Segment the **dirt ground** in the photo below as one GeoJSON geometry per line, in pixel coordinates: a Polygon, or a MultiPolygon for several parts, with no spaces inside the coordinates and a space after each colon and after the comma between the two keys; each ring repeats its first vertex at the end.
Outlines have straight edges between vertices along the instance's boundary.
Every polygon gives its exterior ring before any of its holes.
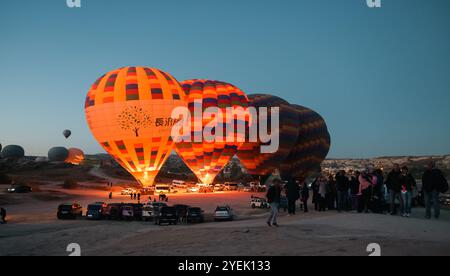
{"type": "MultiPolygon", "coordinates": [[[[106,199],[109,192],[102,184],[96,186],[89,183],[80,183],[81,187],[74,190],[65,190],[55,183],[40,187],[40,192],[22,195],[7,195],[0,192],[0,206],[7,208],[9,223],[5,225],[0,225],[0,255],[68,255],[66,248],[71,243],[79,243],[82,255],[152,255],[163,256],[172,255],[183,256],[187,255],[204,256],[218,255],[223,256],[252,256],[345,255],[369,255],[366,250],[367,246],[372,243],[378,243],[381,247],[381,255],[450,255],[450,211],[444,210],[440,220],[425,220],[423,208],[414,209],[414,217],[409,219],[384,215],[328,212],[320,213],[313,211],[307,214],[302,213],[289,217],[282,213],[279,221],[281,228],[269,228],[265,223],[268,210],[253,210],[250,206],[250,193],[239,193],[170,195],[170,204],[182,203],[203,208],[210,217],[216,205],[229,204],[233,208],[237,216],[237,221],[218,223],[211,222],[195,225],[161,226],[143,222],[95,221],[80,220],[74,221],[57,221],[56,216],[56,208],[61,202],[79,202],[85,207],[90,203],[98,201],[110,202],[106,199]]],[[[116,187],[112,202],[130,202],[129,197],[119,195],[120,188],[116,187]]]]}

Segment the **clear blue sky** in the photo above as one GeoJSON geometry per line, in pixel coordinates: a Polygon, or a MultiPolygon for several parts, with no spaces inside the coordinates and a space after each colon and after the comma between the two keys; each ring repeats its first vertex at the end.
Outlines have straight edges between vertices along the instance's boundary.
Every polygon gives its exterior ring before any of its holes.
{"type": "Polygon", "coordinates": [[[65,0],[0,0],[0,144],[22,144],[29,155],[45,155],[51,146],[79,147],[90,153],[102,152],[87,127],[84,116],[84,98],[91,84],[102,74],[118,67],[136,65],[155,67],[168,71],[181,81],[192,78],[208,78],[228,81],[240,87],[249,94],[265,92],[280,96],[292,102],[313,108],[324,116],[331,132],[333,144],[330,157],[366,157],[390,155],[450,154],[450,27],[450,0],[384,0],[382,9],[368,9],[364,0],[219,0],[82,0],[82,9],[68,9],[65,0]],[[66,142],[61,133],[66,128],[73,130],[73,137],[66,142]]]}

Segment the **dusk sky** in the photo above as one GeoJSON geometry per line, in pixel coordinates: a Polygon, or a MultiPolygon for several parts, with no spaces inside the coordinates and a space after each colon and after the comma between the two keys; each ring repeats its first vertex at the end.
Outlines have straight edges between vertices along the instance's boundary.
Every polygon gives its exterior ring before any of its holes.
{"type": "Polygon", "coordinates": [[[142,0],[82,0],[82,9],[68,9],[65,0],[36,1],[28,0],[1,0],[0,5],[0,141],[1,145],[18,144],[24,147],[27,155],[46,155],[49,148],[55,146],[78,147],[89,153],[103,152],[89,131],[84,114],[84,101],[91,84],[104,73],[122,66],[150,66],[167,71],[180,81],[195,78],[215,79],[233,83],[248,94],[265,93],[277,95],[291,102],[313,108],[326,119],[332,138],[331,158],[450,154],[450,0],[383,0],[381,9],[368,9],[365,0],[270,0],[168,0],[164,1],[142,0]],[[74,135],[68,140],[63,139],[62,130],[71,129],[74,135]]]}

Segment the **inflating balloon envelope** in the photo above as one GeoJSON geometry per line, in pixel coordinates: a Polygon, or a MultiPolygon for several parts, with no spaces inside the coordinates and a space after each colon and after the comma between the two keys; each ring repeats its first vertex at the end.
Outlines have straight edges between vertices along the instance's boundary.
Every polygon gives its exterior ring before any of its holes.
{"type": "Polygon", "coordinates": [[[298,125],[299,132],[298,139],[290,154],[281,166],[281,170],[282,174],[294,177],[302,181],[312,173],[320,170],[321,163],[324,161],[329,151],[331,143],[330,135],[328,131],[327,126],[323,118],[316,112],[308,108],[298,105],[292,105],[298,113],[299,118],[298,125]]]}
{"type": "Polygon", "coordinates": [[[214,180],[224,167],[237,152],[238,148],[242,145],[245,139],[245,126],[248,121],[247,111],[248,103],[248,99],[244,92],[235,86],[225,82],[208,80],[190,80],[182,82],[183,88],[186,93],[190,115],[189,133],[183,133],[184,141],[176,143],[176,150],[178,154],[199,179],[204,184],[212,184],[214,180]],[[205,133],[213,134],[214,140],[210,140],[202,135],[205,133]],[[233,114],[229,113],[233,109],[233,114]],[[200,136],[200,140],[195,139],[200,136]],[[208,110],[215,111],[210,113],[208,110]],[[241,128],[242,132],[237,131],[241,128]]]}
{"type": "Polygon", "coordinates": [[[257,141],[251,141],[249,138],[239,149],[237,155],[241,162],[251,175],[258,176],[263,176],[270,175],[275,169],[279,169],[281,164],[286,160],[291,150],[295,145],[298,138],[298,114],[294,108],[286,101],[278,97],[265,94],[257,94],[253,95],[249,95],[249,106],[257,110],[257,120],[252,123],[258,122],[261,127],[261,122],[266,121],[269,127],[272,123],[273,117],[271,112],[272,108],[278,108],[279,116],[279,122],[278,129],[267,129],[271,132],[277,132],[279,143],[278,148],[275,152],[265,153],[261,148],[268,143],[263,143],[258,135],[257,141]],[[267,108],[268,111],[267,116],[261,117],[261,108],[267,108]]]}

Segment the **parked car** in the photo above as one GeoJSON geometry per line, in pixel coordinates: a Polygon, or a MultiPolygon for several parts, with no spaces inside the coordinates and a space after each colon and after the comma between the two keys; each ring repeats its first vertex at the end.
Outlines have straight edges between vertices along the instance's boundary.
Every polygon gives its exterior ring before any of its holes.
{"type": "Polygon", "coordinates": [[[153,205],[152,204],[148,204],[143,206],[142,220],[145,221],[153,221],[155,218],[153,205]]]}
{"type": "Polygon", "coordinates": [[[156,221],[159,215],[160,215],[160,211],[162,207],[167,207],[167,204],[163,202],[152,202],[154,203],[150,203],[144,206],[143,205],[142,218],[145,221],[156,221]]]}
{"type": "Polygon", "coordinates": [[[100,220],[105,219],[107,214],[108,208],[107,204],[99,202],[98,203],[90,204],[88,207],[86,215],[87,219],[92,220],[100,220]]]}
{"type": "Polygon", "coordinates": [[[142,220],[143,210],[143,204],[138,203],[136,204],[128,204],[133,207],[133,209],[134,219],[138,220],[142,220]]]}
{"type": "Polygon", "coordinates": [[[214,192],[219,192],[224,191],[224,185],[220,184],[216,184],[214,187],[214,192]]]}
{"type": "Polygon", "coordinates": [[[177,209],[174,207],[163,207],[162,206],[161,211],[157,219],[157,224],[161,225],[167,223],[170,225],[174,224],[175,225],[177,224],[179,219],[178,216],[177,209]]]}
{"type": "Polygon", "coordinates": [[[172,183],[172,187],[180,189],[186,189],[187,187],[187,185],[185,181],[179,180],[173,180],[172,183]]]}
{"type": "Polygon", "coordinates": [[[113,204],[108,204],[106,218],[110,220],[119,220],[122,218],[121,209],[123,205],[124,204],[118,203],[111,203],[113,204]]]}
{"type": "Polygon", "coordinates": [[[200,189],[199,187],[191,187],[187,189],[187,192],[190,193],[197,193],[201,190],[200,189]]]}
{"type": "Polygon", "coordinates": [[[32,188],[28,186],[24,185],[12,185],[8,190],[9,193],[28,193],[32,192],[32,188]]]}
{"type": "Polygon", "coordinates": [[[238,191],[239,187],[239,184],[237,183],[226,182],[224,185],[224,190],[227,191],[238,191]]]}
{"type": "Polygon", "coordinates": [[[205,220],[204,215],[204,211],[200,208],[195,207],[191,207],[187,209],[186,220],[185,218],[186,223],[204,223],[205,220]]]}
{"type": "Polygon", "coordinates": [[[138,192],[134,189],[130,188],[125,188],[127,189],[123,189],[121,192],[121,195],[131,195],[136,193],[138,192]]]}
{"type": "Polygon", "coordinates": [[[81,205],[77,203],[72,203],[74,204],[63,204],[59,205],[57,214],[57,218],[61,220],[62,219],[76,219],[83,216],[83,209],[81,205]]]}
{"type": "Polygon", "coordinates": [[[130,221],[134,219],[134,207],[130,205],[123,205],[121,209],[121,216],[123,220],[125,220],[130,221]]]}
{"type": "Polygon", "coordinates": [[[270,206],[266,199],[252,196],[251,201],[251,206],[253,209],[258,208],[265,209],[270,208],[270,206]]]}
{"type": "Polygon", "coordinates": [[[213,193],[214,191],[214,187],[210,186],[204,186],[200,187],[198,192],[201,193],[213,193]]]}
{"type": "Polygon", "coordinates": [[[448,206],[450,206],[450,194],[444,194],[440,196],[440,201],[441,205],[448,206]]]}
{"type": "Polygon", "coordinates": [[[217,221],[231,221],[234,219],[234,215],[232,210],[231,207],[227,206],[218,206],[215,211],[214,216],[214,220],[217,221]]]}
{"type": "Polygon", "coordinates": [[[257,191],[251,186],[247,186],[245,187],[244,187],[243,191],[246,192],[250,192],[257,191]]]}
{"type": "Polygon", "coordinates": [[[171,192],[171,188],[169,184],[156,184],[155,187],[155,193],[156,195],[165,194],[170,194],[171,192]]]}

